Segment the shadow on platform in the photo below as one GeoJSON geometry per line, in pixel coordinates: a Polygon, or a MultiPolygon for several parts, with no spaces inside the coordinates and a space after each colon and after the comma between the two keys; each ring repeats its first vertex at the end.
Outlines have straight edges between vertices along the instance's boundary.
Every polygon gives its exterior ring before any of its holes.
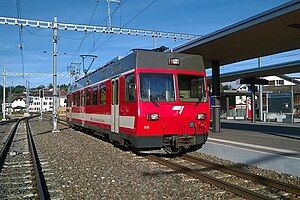
{"type": "Polygon", "coordinates": [[[241,124],[243,123],[225,122],[221,122],[221,128],[225,129],[238,130],[256,132],[258,132],[266,134],[274,135],[282,137],[284,137],[292,139],[300,140],[300,127],[296,127],[280,126],[264,124],[255,124],[247,123],[241,124]]]}

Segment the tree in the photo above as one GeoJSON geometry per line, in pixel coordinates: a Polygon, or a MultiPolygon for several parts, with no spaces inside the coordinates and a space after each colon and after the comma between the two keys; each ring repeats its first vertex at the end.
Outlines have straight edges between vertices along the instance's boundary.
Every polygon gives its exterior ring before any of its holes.
{"type": "Polygon", "coordinates": [[[43,85],[38,85],[40,86],[36,87],[36,90],[45,89],[45,86],[43,85]]]}
{"type": "Polygon", "coordinates": [[[15,86],[12,90],[13,93],[18,94],[24,94],[22,93],[26,91],[26,87],[21,85],[16,85],[18,86],[15,86]]]}
{"type": "Polygon", "coordinates": [[[48,86],[48,89],[52,89],[53,87],[52,83],[51,82],[48,86]]]}
{"type": "Polygon", "coordinates": [[[61,86],[60,84],[60,90],[64,90],[67,91],[68,86],[66,84],[62,84],[61,86]]]}

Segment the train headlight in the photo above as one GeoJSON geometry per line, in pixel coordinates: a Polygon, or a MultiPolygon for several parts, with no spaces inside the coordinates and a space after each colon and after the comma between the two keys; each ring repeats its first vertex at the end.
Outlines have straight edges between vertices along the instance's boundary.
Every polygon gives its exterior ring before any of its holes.
{"type": "Polygon", "coordinates": [[[155,113],[151,113],[147,115],[147,120],[150,121],[155,121],[159,119],[159,114],[155,113]]]}
{"type": "Polygon", "coordinates": [[[204,113],[201,113],[197,114],[197,119],[200,120],[205,120],[206,118],[206,114],[204,113]]]}

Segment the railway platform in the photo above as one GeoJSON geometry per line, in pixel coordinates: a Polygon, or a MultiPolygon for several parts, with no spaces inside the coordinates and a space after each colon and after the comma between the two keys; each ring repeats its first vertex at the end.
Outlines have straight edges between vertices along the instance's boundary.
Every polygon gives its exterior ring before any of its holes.
{"type": "Polygon", "coordinates": [[[201,152],[236,162],[260,167],[266,169],[273,170],[282,173],[291,174],[300,177],[300,147],[299,143],[300,139],[300,124],[284,124],[259,122],[253,123],[246,121],[222,120],[221,125],[222,129],[221,133],[210,133],[209,138],[207,142],[200,151],[201,152]]]}

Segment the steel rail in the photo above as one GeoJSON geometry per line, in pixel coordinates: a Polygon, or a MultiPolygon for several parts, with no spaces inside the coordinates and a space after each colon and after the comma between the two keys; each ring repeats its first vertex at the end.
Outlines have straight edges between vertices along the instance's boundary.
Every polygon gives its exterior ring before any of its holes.
{"type": "Polygon", "coordinates": [[[235,194],[249,199],[271,199],[265,196],[246,189],[238,186],[210,176],[199,172],[195,172],[195,171],[189,168],[170,161],[166,160],[162,158],[151,155],[148,156],[145,156],[150,160],[156,162],[160,164],[168,167],[180,172],[184,174],[186,174],[203,181],[216,186],[220,188],[222,188],[235,194]]]}
{"type": "Polygon", "coordinates": [[[48,187],[47,187],[45,179],[43,174],[41,165],[38,157],[37,152],[32,135],[29,123],[28,120],[29,120],[27,117],[26,121],[26,125],[28,142],[30,153],[30,154],[32,158],[35,176],[36,182],[37,191],[39,196],[39,200],[50,199],[50,195],[48,191],[48,187]]]}
{"type": "Polygon", "coordinates": [[[0,126],[3,125],[10,124],[8,123],[13,123],[18,121],[18,119],[11,119],[13,120],[5,121],[0,121],[0,126]]]}
{"type": "Polygon", "coordinates": [[[13,139],[17,130],[19,124],[22,119],[19,119],[14,126],[7,139],[4,145],[1,150],[0,157],[0,171],[1,171],[5,161],[7,155],[9,151],[9,149],[13,141],[13,139]]]}
{"type": "Polygon", "coordinates": [[[181,157],[181,158],[194,163],[203,165],[219,170],[223,172],[229,173],[243,178],[248,179],[261,184],[282,190],[288,191],[294,194],[300,195],[300,187],[299,187],[295,185],[290,185],[286,183],[280,181],[272,180],[272,179],[261,176],[247,172],[234,168],[211,162],[203,159],[188,155],[185,155],[181,157]]]}

